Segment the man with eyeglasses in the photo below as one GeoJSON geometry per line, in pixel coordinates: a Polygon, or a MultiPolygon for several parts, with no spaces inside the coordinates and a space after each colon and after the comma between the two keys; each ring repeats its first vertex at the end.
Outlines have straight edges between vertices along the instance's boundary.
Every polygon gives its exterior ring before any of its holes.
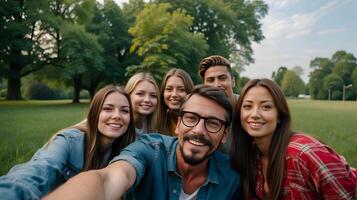
{"type": "Polygon", "coordinates": [[[178,138],[157,134],[146,134],[127,147],[104,169],[85,172],[71,179],[47,197],[48,199],[118,199],[123,196],[127,199],[183,199],[187,200],[192,199],[200,200],[215,199],[230,199],[238,197],[241,191],[241,180],[239,175],[231,168],[228,156],[217,151],[221,143],[225,142],[228,134],[232,115],[232,106],[224,90],[214,87],[201,85],[195,87],[193,91],[182,104],[180,114],[175,132],[178,138]]]}

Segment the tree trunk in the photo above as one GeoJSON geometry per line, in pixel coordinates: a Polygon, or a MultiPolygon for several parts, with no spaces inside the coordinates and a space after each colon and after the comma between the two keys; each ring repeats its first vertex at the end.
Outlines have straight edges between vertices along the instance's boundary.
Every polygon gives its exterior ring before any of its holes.
{"type": "Polygon", "coordinates": [[[6,100],[20,100],[22,99],[21,94],[21,81],[20,68],[18,63],[10,63],[10,68],[7,85],[7,91],[6,100]]]}
{"type": "Polygon", "coordinates": [[[77,75],[74,75],[73,80],[74,78],[74,91],[73,96],[72,103],[80,103],[80,93],[82,86],[82,81],[81,77],[83,77],[79,74],[75,74],[77,75]]]}

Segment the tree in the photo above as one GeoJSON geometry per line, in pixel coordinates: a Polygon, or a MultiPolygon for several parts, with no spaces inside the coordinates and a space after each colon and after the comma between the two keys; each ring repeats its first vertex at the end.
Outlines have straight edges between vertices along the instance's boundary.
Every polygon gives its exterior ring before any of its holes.
{"type": "Polygon", "coordinates": [[[281,86],[281,82],[284,76],[288,69],[284,66],[282,66],[278,68],[277,72],[274,71],[272,75],[272,79],[280,86],[281,86]]]}
{"type": "MultiPolygon", "coordinates": [[[[347,98],[353,100],[357,100],[357,67],[352,73],[351,77],[351,81],[352,87],[350,91],[351,91],[351,98],[347,98]]],[[[349,96],[350,95],[346,96],[349,97],[349,96]]]]}
{"type": "Polygon", "coordinates": [[[310,79],[309,78],[310,93],[312,98],[315,99],[326,99],[326,92],[322,89],[323,87],[323,81],[324,77],[332,73],[333,63],[327,58],[325,58],[317,57],[310,62],[310,67],[312,70],[309,75],[310,79]]]}
{"type": "Polygon", "coordinates": [[[198,32],[203,34],[209,46],[207,53],[209,55],[218,54],[227,57],[233,53],[239,54],[243,63],[248,63],[253,62],[252,54],[253,52],[251,46],[253,41],[259,43],[264,37],[262,33],[260,20],[267,14],[268,6],[263,1],[259,0],[253,1],[231,0],[198,0],[194,1],[190,0],[155,0],[160,3],[168,2],[173,6],[172,10],[182,8],[186,10],[189,15],[193,17],[194,21],[190,29],[194,33],[198,32]]]}
{"type": "Polygon", "coordinates": [[[236,84],[236,87],[239,94],[241,90],[250,79],[247,77],[242,77],[240,78],[239,78],[236,84]]]}
{"type": "Polygon", "coordinates": [[[340,93],[341,89],[343,86],[343,81],[341,77],[335,74],[329,74],[331,75],[327,75],[323,80],[323,85],[324,87],[320,89],[326,92],[327,95],[330,91],[331,94],[329,94],[333,97],[340,99],[340,97],[338,97],[334,94],[340,93]]]}
{"type": "Polygon", "coordinates": [[[287,70],[285,74],[281,83],[282,84],[281,87],[285,95],[289,97],[296,97],[300,94],[304,93],[305,87],[305,85],[301,78],[293,71],[289,70],[287,70]]]}
{"type": "Polygon", "coordinates": [[[335,52],[331,59],[334,64],[333,70],[332,71],[333,73],[338,75],[342,78],[343,82],[344,85],[348,85],[351,84],[351,75],[354,69],[356,69],[357,67],[356,59],[354,55],[346,52],[344,51],[338,51],[336,52],[335,52]]]}
{"type": "Polygon", "coordinates": [[[302,76],[304,73],[304,71],[302,67],[300,66],[295,66],[292,68],[292,72],[293,70],[298,76],[302,76]]]}
{"type": "Polygon", "coordinates": [[[7,90],[6,99],[11,100],[17,100],[22,98],[21,93],[21,78],[29,74],[42,68],[46,63],[48,57],[45,49],[41,47],[41,40],[40,42],[41,34],[39,28],[44,25],[48,14],[45,1],[27,0],[21,0],[17,1],[0,1],[0,16],[1,14],[0,23],[0,63],[2,72],[7,79],[7,90]]]}
{"type": "Polygon", "coordinates": [[[166,3],[162,4],[148,4],[137,17],[135,23],[129,30],[133,37],[131,52],[136,52],[143,60],[141,64],[131,66],[126,70],[129,75],[139,71],[147,71],[152,73],[159,81],[163,75],[170,67],[175,66],[183,68],[190,74],[197,73],[196,66],[191,63],[198,63],[199,59],[206,53],[207,45],[202,34],[189,32],[189,28],[192,24],[193,18],[180,8],[169,13],[170,5],[171,4],[166,3]]]}

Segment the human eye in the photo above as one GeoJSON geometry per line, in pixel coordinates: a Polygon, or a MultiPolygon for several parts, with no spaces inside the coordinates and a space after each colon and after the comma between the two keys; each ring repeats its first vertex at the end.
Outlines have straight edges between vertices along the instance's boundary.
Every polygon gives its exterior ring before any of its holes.
{"type": "Polygon", "coordinates": [[[220,80],[222,81],[227,79],[227,76],[220,76],[219,79],[220,80]]]}
{"type": "Polygon", "coordinates": [[[207,83],[211,83],[215,80],[212,78],[207,78],[206,81],[207,83]]]}
{"type": "Polygon", "coordinates": [[[269,104],[264,104],[266,105],[262,105],[262,109],[265,110],[271,110],[273,107],[273,105],[269,104]]]}
{"type": "Polygon", "coordinates": [[[144,92],[139,91],[135,93],[137,96],[144,96],[144,92]]]}
{"type": "Polygon", "coordinates": [[[208,118],[206,121],[206,125],[212,130],[215,130],[221,127],[222,126],[222,122],[216,119],[212,118],[208,118]]]}
{"type": "Polygon", "coordinates": [[[192,123],[197,121],[198,117],[195,115],[191,113],[185,113],[183,117],[185,120],[185,121],[190,122],[192,123]]]}
{"type": "Polygon", "coordinates": [[[169,92],[170,92],[174,89],[171,87],[166,87],[165,90],[169,92]]]}
{"type": "Polygon", "coordinates": [[[121,110],[121,112],[126,114],[130,113],[130,109],[126,107],[122,108],[121,108],[120,112],[121,110]]]}
{"type": "Polygon", "coordinates": [[[154,93],[150,94],[151,99],[152,98],[155,98],[156,100],[157,96],[156,93],[154,93]]]}
{"type": "Polygon", "coordinates": [[[182,92],[186,92],[185,88],[183,87],[181,87],[177,89],[179,90],[177,91],[182,92]]]}
{"type": "Polygon", "coordinates": [[[248,110],[251,109],[252,106],[250,104],[244,103],[242,106],[242,107],[244,110],[248,110]]]}
{"type": "Polygon", "coordinates": [[[113,107],[109,106],[103,106],[102,109],[104,111],[112,111],[113,109],[113,107]]]}

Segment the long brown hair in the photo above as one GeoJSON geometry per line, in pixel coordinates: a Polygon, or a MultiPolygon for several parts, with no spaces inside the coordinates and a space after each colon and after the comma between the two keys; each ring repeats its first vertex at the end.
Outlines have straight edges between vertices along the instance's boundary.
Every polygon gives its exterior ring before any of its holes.
{"type": "Polygon", "coordinates": [[[153,132],[157,131],[157,120],[156,122],[157,117],[157,113],[159,109],[160,102],[159,93],[160,93],[159,90],[158,86],[155,80],[151,74],[150,73],[140,72],[135,74],[128,80],[128,81],[125,87],[125,91],[129,94],[129,97],[131,94],[135,89],[138,84],[143,81],[147,81],[152,84],[154,85],[157,97],[157,106],[155,110],[154,110],[152,114],[148,115],[147,122],[148,122],[147,127],[148,125],[147,130],[149,132],[153,132]]]}
{"type": "Polygon", "coordinates": [[[86,130],[83,130],[83,125],[80,123],[74,126],[76,129],[76,127],[85,133],[85,139],[86,143],[85,148],[85,158],[83,172],[92,169],[99,169],[104,155],[100,155],[99,142],[99,133],[98,126],[99,116],[103,106],[103,104],[107,96],[112,93],[117,92],[125,96],[129,102],[130,110],[130,120],[127,131],[122,135],[114,140],[112,147],[111,158],[117,155],[122,149],[135,140],[135,132],[133,116],[129,96],[122,87],[120,87],[113,85],[108,85],[98,91],[93,98],[87,115],[86,130]]]}
{"type": "Polygon", "coordinates": [[[161,101],[160,106],[160,110],[158,113],[157,121],[161,123],[158,123],[158,131],[162,134],[174,136],[174,132],[179,114],[179,110],[170,110],[168,106],[166,104],[164,100],[164,93],[166,86],[167,80],[171,77],[177,77],[181,78],[184,84],[185,90],[187,94],[191,93],[191,90],[192,92],[194,86],[193,82],[191,78],[187,73],[187,72],[182,69],[178,68],[173,68],[167,72],[163,80],[162,81],[160,91],[160,97],[161,101]]]}
{"type": "Polygon", "coordinates": [[[267,170],[267,182],[269,186],[269,193],[265,199],[278,199],[282,188],[282,182],[284,177],[285,165],[285,152],[290,138],[292,134],[291,127],[291,117],[287,102],[285,97],[279,86],[271,80],[267,79],[253,79],[248,82],[241,91],[239,100],[235,106],[233,117],[232,129],[231,158],[233,167],[243,176],[244,199],[248,199],[255,196],[256,180],[257,168],[256,164],[257,154],[260,152],[254,142],[254,139],[243,129],[240,119],[240,112],[244,97],[251,88],[257,86],[261,86],[267,89],[273,98],[276,108],[277,106],[279,122],[273,135],[268,154],[269,163],[267,170]]]}

